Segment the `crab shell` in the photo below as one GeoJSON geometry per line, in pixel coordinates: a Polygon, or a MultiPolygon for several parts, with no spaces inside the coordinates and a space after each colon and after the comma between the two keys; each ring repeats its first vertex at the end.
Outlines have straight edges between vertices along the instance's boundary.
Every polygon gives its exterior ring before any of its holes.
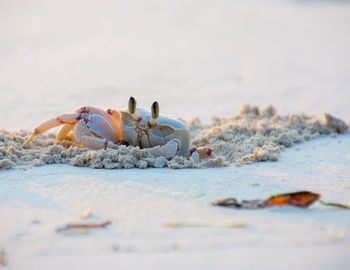
{"type": "Polygon", "coordinates": [[[147,148],[165,144],[172,140],[176,140],[179,144],[179,150],[178,154],[184,156],[189,152],[190,142],[190,132],[185,123],[181,121],[167,117],[161,114],[160,113],[156,120],[156,124],[151,124],[151,112],[141,108],[136,108],[136,116],[131,114],[126,110],[121,110],[121,122],[122,134],[125,141],[133,145],[138,146],[141,148],[147,148]]]}

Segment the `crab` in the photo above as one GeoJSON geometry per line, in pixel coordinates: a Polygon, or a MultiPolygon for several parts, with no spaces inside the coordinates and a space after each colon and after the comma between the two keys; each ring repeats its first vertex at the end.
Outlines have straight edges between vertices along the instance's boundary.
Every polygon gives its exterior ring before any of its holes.
{"type": "Polygon", "coordinates": [[[168,159],[172,159],[177,155],[187,157],[192,157],[196,163],[203,159],[216,157],[215,153],[208,147],[190,148],[190,131],[184,122],[159,114],[159,106],[158,102],[154,102],[151,107],[151,111],[140,108],[136,108],[136,100],[132,97],[129,98],[128,109],[118,111],[114,109],[109,109],[105,111],[99,108],[86,106],[78,108],[72,113],[61,115],[46,121],[37,126],[27,140],[29,144],[37,135],[57,126],[61,126],[56,135],[56,144],[73,134],[73,139],[81,146],[93,149],[100,149],[115,148],[119,145],[132,145],[147,149],[153,156],[157,157],[162,156],[168,159]]]}

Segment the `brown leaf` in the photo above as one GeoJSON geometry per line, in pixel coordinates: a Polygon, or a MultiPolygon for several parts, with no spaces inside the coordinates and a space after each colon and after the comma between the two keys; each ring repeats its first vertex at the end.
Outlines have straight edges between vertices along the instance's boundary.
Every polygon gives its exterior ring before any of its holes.
{"type": "Polygon", "coordinates": [[[314,193],[307,191],[299,191],[301,192],[288,193],[272,196],[268,198],[268,199],[264,201],[264,206],[266,207],[281,206],[293,206],[307,208],[320,198],[321,194],[314,193]]]}
{"type": "Polygon", "coordinates": [[[72,224],[68,224],[63,227],[58,228],[57,227],[56,232],[66,234],[85,234],[89,233],[89,230],[87,229],[96,228],[104,228],[112,222],[109,221],[104,221],[106,222],[98,223],[86,223],[72,224]]]}
{"type": "Polygon", "coordinates": [[[212,202],[212,206],[213,205],[238,208],[255,209],[260,209],[278,206],[291,206],[302,207],[307,208],[320,198],[321,195],[307,191],[302,191],[300,192],[288,193],[276,195],[272,196],[265,200],[244,200],[240,202],[235,198],[228,198],[217,200],[212,202]]]}

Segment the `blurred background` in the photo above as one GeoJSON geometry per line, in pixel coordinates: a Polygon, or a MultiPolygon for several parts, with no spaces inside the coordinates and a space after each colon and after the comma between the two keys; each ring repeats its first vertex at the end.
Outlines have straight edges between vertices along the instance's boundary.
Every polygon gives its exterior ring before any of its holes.
{"type": "Polygon", "coordinates": [[[326,111],[350,121],[350,1],[224,0],[178,0],[174,1],[156,0],[136,0],[122,1],[108,0],[90,1],[84,0],[36,1],[0,0],[0,128],[13,129],[31,129],[42,121],[84,105],[121,109],[126,106],[129,96],[134,96],[140,106],[149,107],[154,100],[159,101],[161,113],[189,119],[197,115],[207,122],[212,115],[222,116],[236,114],[244,103],[265,107],[272,103],[280,113],[304,111],[310,114],[321,114],[326,111]]]}

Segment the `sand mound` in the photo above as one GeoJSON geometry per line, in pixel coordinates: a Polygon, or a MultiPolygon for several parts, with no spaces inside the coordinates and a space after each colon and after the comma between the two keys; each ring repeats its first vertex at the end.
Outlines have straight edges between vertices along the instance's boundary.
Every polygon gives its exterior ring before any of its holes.
{"type": "Polygon", "coordinates": [[[277,115],[273,106],[261,111],[256,107],[244,106],[239,114],[231,117],[223,118],[213,117],[210,124],[205,125],[200,122],[199,118],[195,118],[187,122],[192,134],[192,144],[197,147],[205,145],[213,149],[219,157],[215,159],[207,160],[197,164],[190,158],[177,157],[169,161],[162,157],[155,158],[144,149],[131,146],[119,146],[114,149],[101,150],[97,151],[79,147],[74,142],[67,140],[58,145],[54,144],[55,134],[40,135],[29,144],[25,143],[31,132],[22,130],[15,132],[0,130],[0,170],[12,168],[27,168],[31,166],[40,166],[46,164],[69,164],[74,166],[111,169],[126,168],[141,168],[154,167],[185,168],[218,167],[227,166],[231,164],[241,164],[259,161],[277,161],[280,151],[295,144],[316,138],[322,135],[336,136],[337,133],[345,133],[349,131],[348,125],[343,121],[325,113],[325,120],[322,121],[315,117],[308,116],[302,113],[285,115],[277,115]]]}
{"type": "Polygon", "coordinates": [[[262,161],[275,161],[279,158],[280,151],[295,144],[301,143],[308,140],[314,139],[322,135],[329,135],[334,137],[338,133],[344,133],[348,132],[348,125],[342,120],[336,118],[328,114],[325,114],[325,120],[321,121],[316,117],[312,116],[308,116],[302,113],[283,115],[277,115],[275,109],[271,106],[262,111],[255,107],[246,106],[243,106],[239,115],[225,118],[213,117],[209,126],[202,125],[198,119],[194,119],[188,123],[194,136],[192,143],[195,145],[207,145],[215,150],[219,155],[224,156],[227,161],[236,163],[237,165],[249,162],[262,161]]]}

